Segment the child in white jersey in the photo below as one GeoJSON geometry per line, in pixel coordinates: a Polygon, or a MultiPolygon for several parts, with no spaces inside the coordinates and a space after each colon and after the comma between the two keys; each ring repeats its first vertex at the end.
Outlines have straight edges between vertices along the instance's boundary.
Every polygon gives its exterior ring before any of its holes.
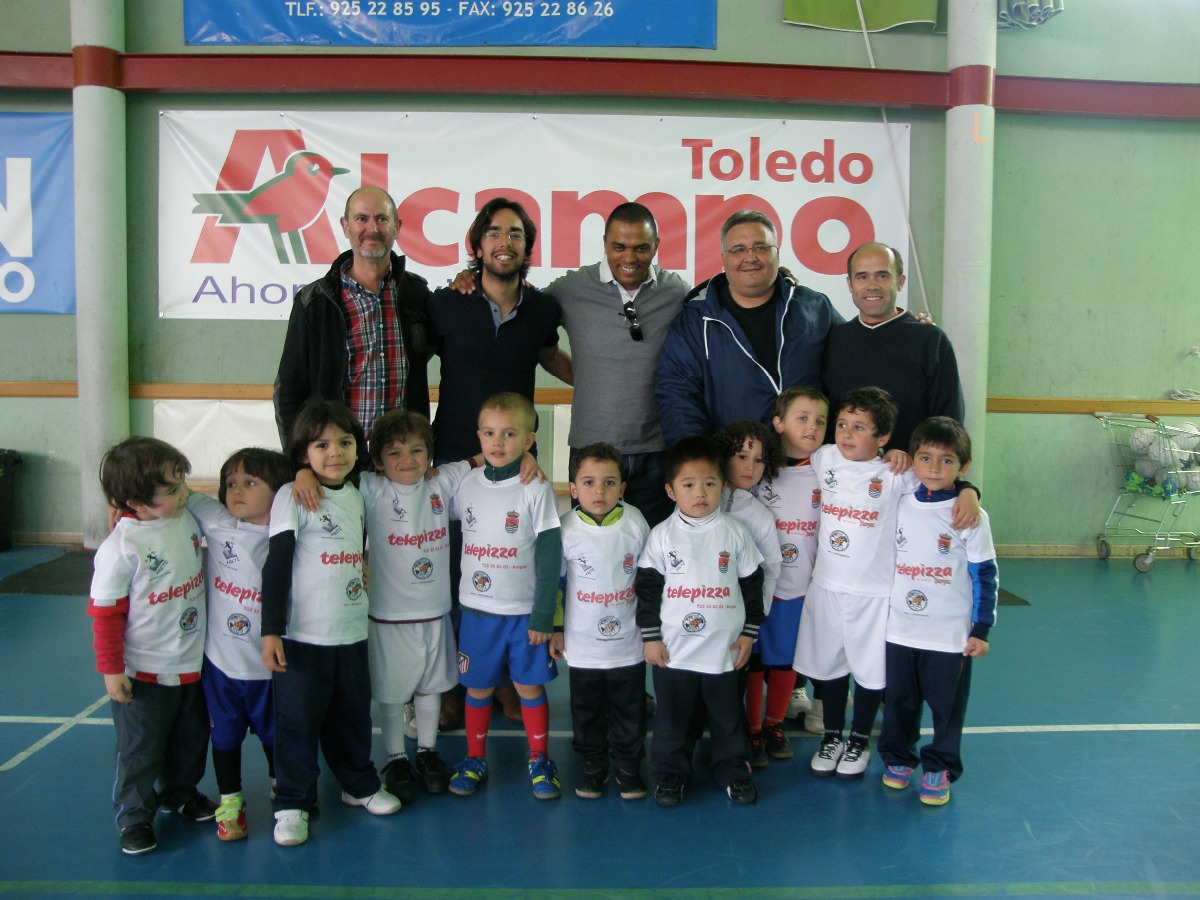
{"type": "Polygon", "coordinates": [[[220,470],[217,501],[205,494],[192,492],[186,505],[200,525],[207,542],[208,627],[202,682],[208,708],[213,767],[221,797],[216,817],[218,839],[229,841],[246,838],[245,802],[242,792],[242,745],[248,730],[257,734],[266,755],[270,777],[274,780],[274,708],[271,675],[263,665],[261,649],[261,598],[262,570],[267,554],[270,511],[276,491],[292,478],[292,464],[280,452],[257,448],[245,448],[230,455],[220,470]]]}
{"type": "Polygon", "coordinates": [[[713,776],[735,803],[754,804],[758,795],[750,775],[748,742],[738,671],[746,665],[763,619],[761,555],[744,525],[720,509],[723,483],[721,450],[711,438],[693,437],[681,440],[667,453],[667,494],[677,505],[673,514],[653,529],[639,561],[636,588],[638,596],[637,621],[643,639],[645,660],[651,664],[658,706],[651,755],[657,804],[669,807],[680,805],[691,770],[692,724],[701,704],[709,727],[713,776]]]}
{"type": "Polygon", "coordinates": [[[787,759],[793,756],[790,740],[783,734],[782,725],[794,678],[790,655],[783,675],[792,674],[785,691],[773,693],[774,706],[769,706],[764,723],[763,696],[766,679],[763,655],[764,638],[771,632],[773,600],[782,562],[780,543],[772,512],[752,492],[765,477],[774,477],[782,460],[778,440],[772,428],[757,420],[739,420],[723,426],[714,436],[724,455],[725,487],[722,498],[722,510],[742,522],[750,532],[763,559],[763,601],[765,620],[753,648],[748,666],[741,671],[746,703],[746,714],[751,748],[750,763],[755,768],[766,767],[770,758],[787,759]]]}
{"type": "Polygon", "coordinates": [[[549,712],[544,685],[557,675],[555,663],[549,654],[561,564],[560,527],[553,488],[545,482],[520,483],[520,461],[533,444],[536,415],[531,401],[517,393],[500,393],[487,398],[480,411],[478,432],[485,466],[471,471],[452,500],[452,516],[462,522],[463,542],[459,596],[462,612],[459,636],[459,680],[467,689],[465,708],[467,756],[453,768],[448,790],[459,796],[472,796],[488,776],[486,749],[494,688],[509,676],[520,699],[521,713],[529,745],[528,770],[532,792],[538,800],[556,799],[562,795],[556,768],[548,754],[549,712]]]}
{"type": "Polygon", "coordinates": [[[92,619],[98,672],[102,672],[115,728],[117,768],[112,797],[121,850],[130,856],[152,851],[157,845],[151,819],[161,809],[194,821],[212,821],[217,807],[195,787],[204,774],[208,726],[200,677],[205,641],[206,609],[199,527],[185,506],[188,491],[183,481],[191,465],[178,450],[154,438],[132,437],[111,448],[103,457],[99,479],[109,503],[121,514],[112,531],[96,551],[88,612],[92,619]]]}
{"type": "Polygon", "coordinates": [[[961,424],[950,417],[933,417],[916,426],[911,441],[912,466],[922,486],[901,500],[897,523],[895,579],[891,590],[886,649],[887,699],[878,749],[887,766],[882,783],[893,789],[906,789],[918,763],[924,771],[919,800],[927,805],[944,805],[950,798],[949,784],[962,776],[961,739],[970,685],[972,660],[987,655],[989,631],[996,620],[998,574],[988,518],[981,509],[978,526],[957,530],[950,521],[956,479],[970,464],[972,442],[961,424]],[[923,702],[931,708],[933,739],[916,753],[923,702]]]}
{"type": "Polygon", "coordinates": [[[364,511],[362,498],[356,487],[359,443],[364,440],[360,424],[343,404],[316,400],[300,412],[293,426],[287,453],[296,467],[309,467],[326,492],[316,513],[296,505],[288,488],[278,491],[271,510],[269,552],[263,572],[262,647],[264,665],[273,673],[276,707],[276,761],[275,842],[288,847],[307,841],[309,818],[317,799],[318,745],[342,789],[341,800],[378,816],[398,812],[402,804],[382,786],[371,759],[370,686],[367,649],[367,595],[363,579],[364,511]]]}
{"type": "Polygon", "coordinates": [[[639,510],[621,502],[625,487],[621,469],[621,454],[611,445],[599,443],[585,446],[572,455],[569,492],[580,504],[561,517],[564,631],[555,634],[550,645],[553,657],[568,660],[574,747],[585,766],[574,792],[585,800],[601,798],[609,773],[610,756],[615,762],[617,786],[622,799],[643,799],[648,792],[640,773],[646,735],[645,670],[641,638],[635,622],[636,598],[634,587],[637,561],[650,530],[639,510]]]}

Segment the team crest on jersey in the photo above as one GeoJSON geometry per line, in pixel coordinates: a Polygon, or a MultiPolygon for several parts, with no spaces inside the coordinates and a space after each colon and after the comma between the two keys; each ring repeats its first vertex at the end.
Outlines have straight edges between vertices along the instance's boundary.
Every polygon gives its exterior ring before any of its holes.
{"type": "Polygon", "coordinates": [[[633,574],[635,570],[635,556],[631,553],[626,553],[623,558],[622,569],[625,574],[633,574]]]}
{"type": "Polygon", "coordinates": [[[356,577],[347,584],[346,593],[347,598],[352,602],[360,602],[364,591],[364,585],[361,579],[356,577]]]}
{"type": "Polygon", "coordinates": [[[469,670],[469,656],[461,651],[457,653],[458,659],[458,669],[461,674],[466,674],[469,670]]]}
{"type": "Polygon", "coordinates": [[[837,482],[836,475],[833,469],[826,470],[826,472],[824,481],[827,487],[837,487],[837,482]]]}
{"type": "Polygon", "coordinates": [[[486,593],[490,588],[492,584],[492,580],[486,572],[480,571],[475,571],[472,576],[472,584],[475,590],[480,593],[486,593]]]}
{"type": "Polygon", "coordinates": [[[433,567],[430,559],[423,557],[414,562],[412,566],[412,572],[415,577],[421,580],[428,579],[433,573],[433,567]]]}
{"type": "Polygon", "coordinates": [[[163,576],[169,574],[170,568],[166,559],[158,555],[153,549],[146,553],[145,562],[147,567],[154,576],[163,576]]]}
{"type": "Polygon", "coordinates": [[[940,533],[937,540],[937,549],[939,553],[945,555],[949,553],[951,548],[952,538],[950,534],[944,533],[940,533]]]}
{"type": "Polygon", "coordinates": [[[915,612],[919,612],[924,610],[928,603],[928,598],[924,593],[918,590],[912,590],[907,593],[905,600],[909,609],[915,612]]]}
{"type": "Polygon", "coordinates": [[[673,549],[668,552],[668,565],[672,574],[685,574],[687,570],[686,567],[686,561],[682,558],[677,550],[673,549]]]}
{"type": "Polygon", "coordinates": [[[407,511],[401,503],[401,501],[397,499],[393,504],[394,522],[403,523],[408,521],[407,511]]]}
{"type": "Polygon", "coordinates": [[[336,523],[330,513],[326,512],[320,516],[319,520],[322,528],[331,537],[339,535],[342,530],[341,526],[336,523]]]}
{"type": "Polygon", "coordinates": [[[239,560],[234,544],[233,540],[228,540],[223,543],[221,552],[223,558],[226,563],[233,563],[239,560]]]}
{"type": "Polygon", "coordinates": [[[611,616],[604,616],[597,624],[597,630],[602,637],[611,638],[616,637],[620,632],[622,628],[622,624],[618,618],[611,616]]]}
{"type": "Polygon", "coordinates": [[[766,504],[773,507],[781,500],[778,494],[774,492],[772,483],[768,481],[763,483],[758,495],[759,500],[766,504]]]}
{"type": "Polygon", "coordinates": [[[697,612],[689,612],[682,618],[682,626],[685,632],[690,633],[697,633],[703,630],[706,625],[706,620],[704,616],[697,612]]]}
{"type": "Polygon", "coordinates": [[[791,542],[780,546],[783,564],[794,564],[798,559],[799,554],[797,546],[791,542]]]}
{"type": "Polygon", "coordinates": [[[588,562],[586,556],[580,555],[577,559],[582,575],[588,577],[594,576],[595,570],[588,562]]]}
{"type": "Polygon", "coordinates": [[[251,628],[251,624],[248,617],[240,613],[234,613],[229,616],[227,620],[227,628],[230,633],[238,637],[243,637],[249,635],[251,628]]]}
{"type": "Polygon", "coordinates": [[[871,479],[868,485],[868,496],[874,499],[878,499],[882,493],[882,478],[876,477],[871,479]]]}
{"type": "Polygon", "coordinates": [[[519,528],[519,513],[516,511],[507,511],[505,519],[504,528],[505,532],[511,534],[516,533],[519,528]]]}
{"type": "Polygon", "coordinates": [[[896,545],[897,549],[904,549],[907,545],[907,539],[904,533],[902,526],[898,526],[896,536],[896,545]]]}
{"type": "Polygon", "coordinates": [[[723,574],[728,572],[730,553],[726,550],[721,550],[718,555],[718,571],[723,574]]]}
{"type": "Polygon", "coordinates": [[[199,618],[197,608],[193,606],[186,609],[180,614],[179,623],[180,630],[186,633],[196,630],[199,618]]]}
{"type": "Polygon", "coordinates": [[[848,547],[850,542],[847,534],[843,531],[839,530],[835,530],[830,534],[829,541],[830,547],[837,552],[844,552],[848,547]]]}
{"type": "Polygon", "coordinates": [[[473,529],[478,521],[473,512],[473,507],[468,506],[464,513],[463,519],[464,525],[473,529]]]}
{"type": "Polygon", "coordinates": [[[813,489],[810,503],[812,509],[817,509],[820,507],[822,494],[820,487],[813,489]]]}
{"type": "Polygon", "coordinates": [[[435,493],[429,495],[432,513],[435,515],[443,515],[445,510],[444,508],[444,504],[439,494],[435,493]]]}

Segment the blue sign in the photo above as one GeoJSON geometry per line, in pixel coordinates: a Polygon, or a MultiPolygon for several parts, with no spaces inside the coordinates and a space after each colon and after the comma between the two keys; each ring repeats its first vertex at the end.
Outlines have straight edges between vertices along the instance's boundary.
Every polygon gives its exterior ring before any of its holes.
{"type": "Polygon", "coordinates": [[[75,313],[75,281],[72,116],[68,113],[0,113],[0,308],[0,312],[39,313],[75,313]]]}
{"type": "Polygon", "coordinates": [[[344,46],[491,46],[676,47],[715,48],[716,0],[429,0],[184,0],[184,34],[188,45],[217,44],[344,46]]]}

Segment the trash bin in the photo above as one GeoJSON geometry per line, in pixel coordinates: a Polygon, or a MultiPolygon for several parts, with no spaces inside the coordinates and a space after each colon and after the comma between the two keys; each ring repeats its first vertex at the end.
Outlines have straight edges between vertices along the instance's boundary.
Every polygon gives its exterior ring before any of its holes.
{"type": "Polygon", "coordinates": [[[12,546],[15,469],[21,465],[23,461],[19,453],[14,450],[0,449],[0,551],[8,551],[12,546]]]}

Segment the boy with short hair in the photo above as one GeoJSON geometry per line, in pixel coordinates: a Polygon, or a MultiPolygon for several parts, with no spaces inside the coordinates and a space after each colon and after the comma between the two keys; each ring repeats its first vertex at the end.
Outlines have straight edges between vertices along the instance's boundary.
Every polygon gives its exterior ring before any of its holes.
{"type": "Polygon", "coordinates": [[[131,437],[111,448],[102,459],[100,480],[109,503],[123,514],[96,553],[88,613],[92,617],[97,665],[110,698],[117,743],[117,769],[112,798],[122,852],[133,856],[156,849],[152,819],[157,810],[174,812],[191,821],[212,821],[217,807],[195,787],[204,774],[208,738],[208,722],[200,680],[206,629],[205,589],[199,527],[185,506],[188,493],[184,479],[191,465],[180,451],[155,438],[131,437]]]}
{"type": "Polygon", "coordinates": [[[963,425],[949,417],[933,417],[922,422],[914,431],[910,450],[920,487],[901,500],[895,533],[896,561],[886,636],[887,701],[878,748],[887,766],[882,783],[893,789],[906,789],[918,763],[924,771],[919,800],[928,805],[944,805],[950,798],[949,784],[962,776],[961,738],[970,685],[972,659],[987,655],[989,631],[996,620],[998,573],[988,517],[982,509],[978,526],[960,530],[950,524],[955,481],[971,462],[971,441],[963,425]],[[934,738],[916,753],[923,701],[931,708],[934,738]]]}
{"type": "Polygon", "coordinates": [[[568,660],[574,749],[584,760],[584,770],[574,790],[577,796],[587,799],[601,798],[609,773],[609,757],[615,761],[617,785],[622,799],[642,799],[648,792],[640,773],[646,735],[645,670],[641,637],[636,624],[635,565],[649,534],[649,527],[639,510],[621,502],[625,487],[619,450],[604,442],[585,446],[572,455],[569,492],[580,504],[561,517],[564,630],[551,641],[551,655],[568,660]]]}
{"type": "Polygon", "coordinates": [[[689,726],[699,704],[703,703],[709,724],[713,775],[734,803],[754,804],[758,795],[749,774],[749,746],[737,670],[745,666],[763,620],[762,558],[745,526],[721,510],[723,457],[719,447],[708,437],[691,437],[681,440],[668,452],[666,491],[677,507],[673,514],[653,529],[639,560],[636,587],[638,598],[637,623],[641,631],[646,662],[651,663],[658,706],[651,753],[653,773],[658,782],[654,796],[659,806],[679,806],[691,770],[689,726]]]}
{"type": "Polygon", "coordinates": [[[467,757],[453,768],[448,790],[459,796],[471,796],[487,778],[486,743],[490,720],[492,692],[508,674],[520,698],[522,717],[529,744],[528,768],[533,794],[538,799],[556,799],[562,794],[555,765],[548,755],[549,713],[544,686],[558,674],[548,646],[552,635],[561,561],[560,525],[552,486],[544,482],[520,483],[519,472],[522,456],[534,444],[535,410],[530,400],[516,393],[500,393],[486,399],[479,413],[478,430],[484,465],[471,471],[457,490],[451,505],[452,516],[462,522],[463,544],[459,595],[462,611],[459,639],[459,680],[467,689],[466,707],[467,757]]]}

